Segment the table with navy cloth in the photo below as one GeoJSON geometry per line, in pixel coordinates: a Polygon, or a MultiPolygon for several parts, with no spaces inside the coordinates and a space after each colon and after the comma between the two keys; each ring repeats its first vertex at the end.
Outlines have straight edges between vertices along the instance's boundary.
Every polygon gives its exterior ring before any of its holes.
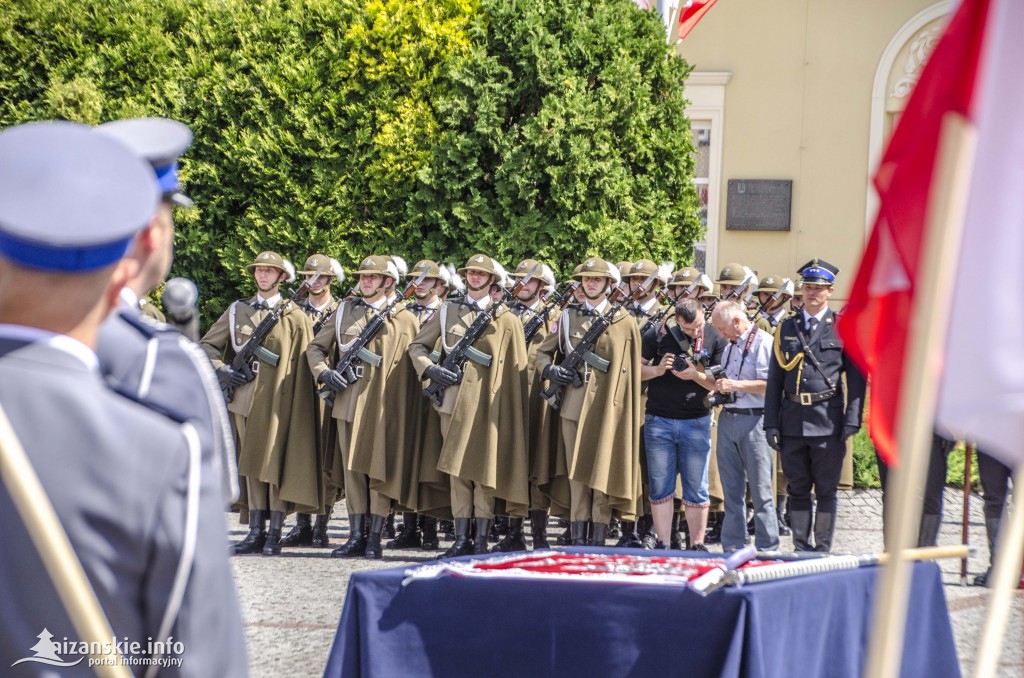
{"type": "MultiPolygon", "coordinates": [[[[765,678],[777,676],[861,676],[864,670],[874,589],[881,568],[869,567],[720,589],[704,597],[684,587],[570,581],[487,579],[448,576],[401,585],[410,566],[353,574],[324,676],[661,676],[672,675],[765,678]]],[[[933,562],[914,563],[901,676],[960,676],[959,667],[939,567],[933,562]]],[[[622,554],[623,550],[610,548],[568,548],[570,552],[622,554]]]]}

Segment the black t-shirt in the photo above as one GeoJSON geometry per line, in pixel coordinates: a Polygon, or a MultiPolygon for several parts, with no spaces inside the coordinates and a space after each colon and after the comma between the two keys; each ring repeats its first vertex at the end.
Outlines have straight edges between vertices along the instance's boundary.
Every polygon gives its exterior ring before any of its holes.
{"type": "MultiPolygon", "coordinates": [[[[703,406],[703,399],[710,392],[694,380],[682,380],[667,371],[663,375],[648,381],[648,396],[646,410],[651,415],[673,419],[693,419],[709,415],[709,410],[703,406]]],[[[646,365],[653,359],[656,363],[667,352],[677,356],[684,352],[671,332],[663,330],[664,325],[650,328],[642,337],[642,356],[646,365]]],[[[719,335],[712,325],[706,323],[703,328],[703,339],[700,351],[710,356],[710,364],[719,365],[728,342],[719,335]]],[[[690,345],[684,355],[692,356],[696,345],[690,345]]],[[[691,344],[696,344],[696,340],[691,340],[691,344]]],[[[686,334],[680,333],[684,337],[689,338],[686,334]]]]}

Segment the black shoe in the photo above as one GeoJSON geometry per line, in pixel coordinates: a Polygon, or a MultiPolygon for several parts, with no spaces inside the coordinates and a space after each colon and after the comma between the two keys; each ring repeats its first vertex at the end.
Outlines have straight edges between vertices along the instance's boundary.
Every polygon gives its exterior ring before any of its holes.
{"type": "Polygon", "coordinates": [[[643,541],[643,548],[646,550],[667,550],[668,548],[661,540],[657,539],[654,535],[649,533],[650,534],[644,536],[643,541]]]}
{"type": "Polygon", "coordinates": [[[753,512],[748,510],[747,532],[748,536],[753,536],[756,534],[755,515],[753,512]]]}
{"type": "Polygon", "coordinates": [[[682,536],[679,530],[680,523],[685,521],[681,520],[680,513],[674,511],[673,513],[670,536],[670,547],[675,550],[682,550],[684,543],[682,536]]]}
{"type": "Polygon", "coordinates": [[[566,524],[565,531],[556,538],[556,544],[561,545],[571,545],[572,543],[571,527],[566,524]]]}
{"type": "Polygon", "coordinates": [[[320,548],[328,547],[330,543],[327,528],[330,516],[330,509],[328,513],[316,516],[312,533],[311,546],[320,548]]]}
{"type": "Polygon", "coordinates": [[[265,544],[267,536],[265,525],[267,513],[261,510],[250,510],[249,517],[249,521],[250,531],[244,539],[233,547],[233,551],[235,555],[248,555],[261,553],[265,544]]]}
{"type": "Polygon", "coordinates": [[[422,550],[427,551],[435,550],[439,548],[438,526],[438,519],[427,516],[421,516],[422,525],[421,532],[421,546],[422,550]]]}
{"type": "Polygon", "coordinates": [[[587,533],[588,521],[574,521],[570,524],[571,544],[573,546],[584,546],[588,544],[587,537],[587,533]]]}
{"type": "Polygon", "coordinates": [[[418,514],[411,512],[407,512],[403,514],[403,523],[402,528],[396,538],[387,542],[386,547],[390,549],[395,549],[420,548],[422,545],[422,539],[420,530],[418,524],[418,514]]]}
{"type": "Polygon", "coordinates": [[[452,520],[438,520],[438,531],[442,534],[446,540],[452,540],[455,538],[454,525],[452,520]]]}
{"type": "Polygon", "coordinates": [[[981,574],[976,576],[973,582],[973,586],[986,587],[988,586],[988,581],[991,576],[992,568],[990,567],[985,572],[981,574]]]}
{"type": "Polygon", "coordinates": [[[450,548],[444,553],[442,557],[453,557],[467,555],[472,555],[474,552],[474,546],[473,542],[469,537],[471,519],[467,518],[456,518],[454,521],[454,531],[455,535],[454,542],[450,548]]]}
{"type": "Polygon", "coordinates": [[[279,543],[281,547],[299,547],[312,546],[313,542],[313,528],[311,524],[311,518],[310,514],[302,513],[296,514],[296,524],[287,535],[280,539],[279,543]]]}
{"type": "Polygon", "coordinates": [[[350,529],[349,536],[346,543],[332,551],[331,557],[362,557],[365,553],[367,542],[366,526],[367,526],[366,516],[362,514],[349,515],[350,529]]]}
{"type": "Polygon", "coordinates": [[[689,551],[704,552],[709,552],[709,550],[705,544],[702,543],[690,545],[688,549],[689,551]]]}
{"type": "Polygon", "coordinates": [[[369,532],[364,551],[364,557],[372,559],[381,559],[383,555],[382,543],[382,533],[384,529],[386,518],[381,515],[371,514],[369,532]]]}
{"type": "Polygon", "coordinates": [[[510,517],[508,523],[508,529],[506,534],[498,543],[494,548],[492,552],[505,552],[526,551],[527,547],[523,532],[524,522],[524,518],[518,517],[510,517]]]}
{"type": "Polygon", "coordinates": [[[608,523],[602,523],[594,522],[591,526],[590,538],[589,541],[590,545],[604,547],[606,541],[609,528],[608,523]]]}

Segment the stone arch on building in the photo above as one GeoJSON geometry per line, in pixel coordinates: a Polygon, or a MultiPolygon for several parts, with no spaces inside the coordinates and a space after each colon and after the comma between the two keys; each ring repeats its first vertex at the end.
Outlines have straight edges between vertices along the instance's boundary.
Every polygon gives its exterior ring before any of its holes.
{"type": "Polygon", "coordinates": [[[949,16],[957,5],[957,0],[942,0],[920,11],[905,23],[894,35],[881,55],[876,71],[872,89],[867,172],[868,184],[865,218],[865,228],[868,232],[873,224],[878,208],[878,197],[871,180],[879,162],[886,143],[907,102],[909,96],[917,82],[924,64],[941,35],[949,16]]]}

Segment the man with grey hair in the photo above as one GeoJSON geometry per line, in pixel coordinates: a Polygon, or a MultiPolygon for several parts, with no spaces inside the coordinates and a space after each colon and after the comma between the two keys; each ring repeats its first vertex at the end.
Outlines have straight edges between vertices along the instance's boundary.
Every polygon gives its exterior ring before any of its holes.
{"type": "Polygon", "coordinates": [[[742,548],[746,542],[745,492],[748,480],[755,511],[755,544],[758,550],[777,550],[779,546],[779,529],[773,501],[772,474],[772,454],[763,429],[764,395],[772,352],[772,335],[750,323],[743,304],[733,299],[719,302],[712,315],[712,323],[721,336],[730,342],[722,361],[722,370],[715,382],[718,398],[724,405],[718,424],[717,441],[718,465],[724,492],[725,514],[721,538],[723,549],[728,551],[742,548]]]}

